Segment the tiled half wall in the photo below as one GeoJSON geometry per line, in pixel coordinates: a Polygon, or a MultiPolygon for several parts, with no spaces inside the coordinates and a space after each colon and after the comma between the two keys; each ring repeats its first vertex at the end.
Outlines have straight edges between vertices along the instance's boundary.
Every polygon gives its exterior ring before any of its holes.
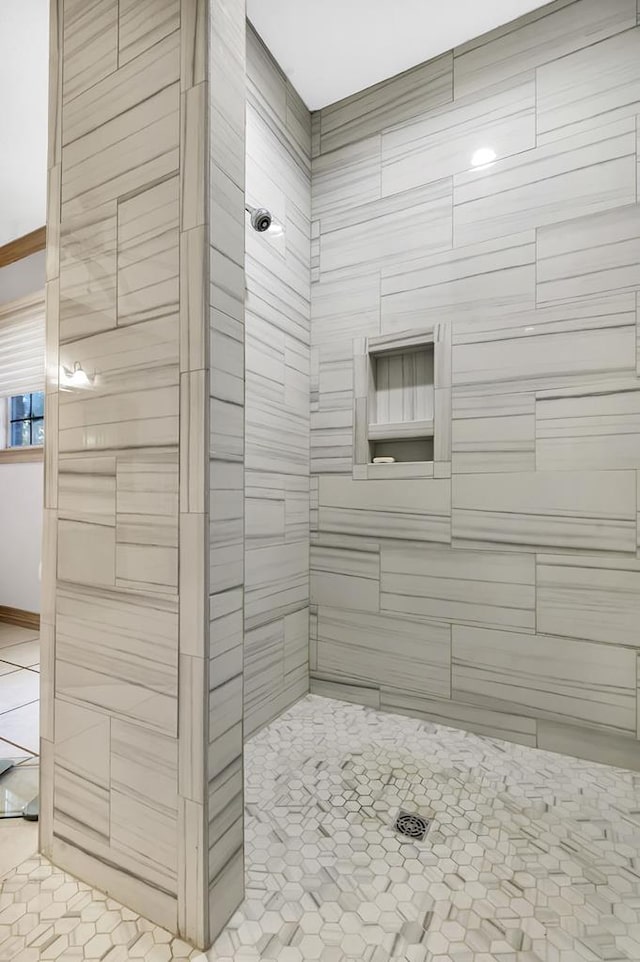
{"type": "Polygon", "coordinates": [[[640,647],[640,570],[637,487],[640,468],[640,382],[637,364],[637,322],[640,281],[640,233],[638,125],[640,110],[640,33],[636,0],[558,0],[504,27],[313,115],[312,218],[312,457],[311,644],[312,690],[528,744],[640,768],[640,744],[637,739],[637,658],[640,647]],[[354,340],[437,325],[448,326],[452,359],[443,390],[451,391],[451,431],[444,431],[434,478],[394,478],[392,465],[379,480],[353,474],[354,340]],[[495,163],[474,169],[470,158],[479,147],[495,150],[495,163]]]}

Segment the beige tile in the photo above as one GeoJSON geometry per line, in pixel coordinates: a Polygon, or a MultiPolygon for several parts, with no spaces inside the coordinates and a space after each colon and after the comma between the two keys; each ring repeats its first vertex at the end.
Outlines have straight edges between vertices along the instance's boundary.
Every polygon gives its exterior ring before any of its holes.
{"type": "Polygon", "coordinates": [[[13,645],[2,646],[0,649],[0,662],[4,665],[6,664],[26,668],[38,668],[40,657],[40,643],[37,639],[13,645]]]}
{"type": "MultiPolygon", "coordinates": [[[[28,704],[0,714],[0,738],[34,754],[39,753],[39,702],[35,700],[28,704]]],[[[35,679],[39,683],[39,676],[35,673],[31,673],[35,679]]],[[[3,679],[8,676],[0,676],[0,685],[3,679]]],[[[36,686],[35,693],[36,700],[38,691],[36,686]]]]}

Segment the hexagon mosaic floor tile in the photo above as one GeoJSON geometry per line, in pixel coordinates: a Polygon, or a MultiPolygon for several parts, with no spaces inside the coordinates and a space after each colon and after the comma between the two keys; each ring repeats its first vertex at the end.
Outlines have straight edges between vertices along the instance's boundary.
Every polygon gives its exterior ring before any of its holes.
{"type": "MultiPolygon", "coordinates": [[[[208,955],[210,962],[253,962],[257,960],[341,962],[356,959],[366,962],[640,962],[640,775],[518,746],[311,695],[249,741],[246,762],[246,899],[208,955]],[[391,826],[400,808],[433,820],[425,840],[417,843],[397,834],[391,826]]],[[[34,962],[41,959],[170,962],[171,958],[204,962],[204,956],[155,926],[35,857],[6,878],[0,893],[0,962],[34,962]]]]}

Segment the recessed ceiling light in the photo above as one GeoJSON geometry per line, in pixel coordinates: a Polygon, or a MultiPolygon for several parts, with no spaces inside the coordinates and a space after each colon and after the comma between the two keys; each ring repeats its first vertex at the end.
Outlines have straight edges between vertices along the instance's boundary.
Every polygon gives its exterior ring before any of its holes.
{"type": "Polygon", "coordinates": [[[484,147],[476,150],[471,157],[471,163],[473,167],[479,167],[486,166],[492,163],[496,160],[497,155],[494,149],[489,147],[484,147]]]}

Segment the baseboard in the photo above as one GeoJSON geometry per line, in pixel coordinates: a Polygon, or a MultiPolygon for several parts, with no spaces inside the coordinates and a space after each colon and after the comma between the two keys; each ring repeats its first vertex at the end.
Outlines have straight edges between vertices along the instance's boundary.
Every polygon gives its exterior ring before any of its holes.
{"type": "Polygon", "coordinates": [[[32,612],[21,609],[0,605],[0,622],[6,623],[25,628],[39,631],[40,627],[40,614],[36,612],[32,612]]]}

